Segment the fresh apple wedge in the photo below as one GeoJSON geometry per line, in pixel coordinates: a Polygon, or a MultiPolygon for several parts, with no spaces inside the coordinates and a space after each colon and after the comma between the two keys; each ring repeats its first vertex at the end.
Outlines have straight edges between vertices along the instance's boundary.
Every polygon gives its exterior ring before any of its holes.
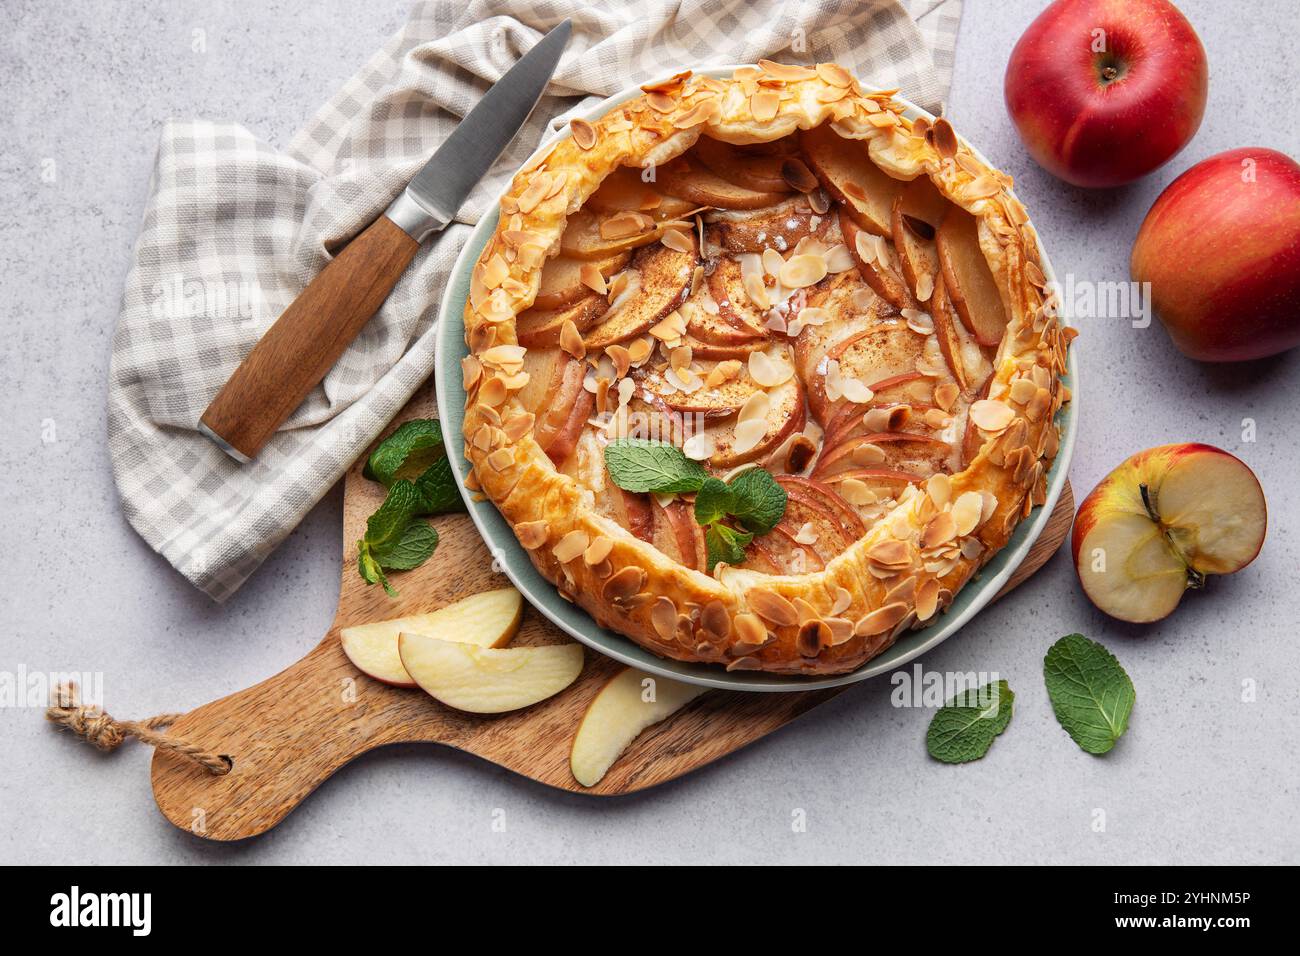
{"type": "Polygon", "coordinates": [[[607,312],[609,305],[604,296],[591,293],[572,304],[555,309],[541,309],[534,307],[523,312],[517,317],[516,332],[518,343],[531,350],[557,348],[560,343],[561,332],[566,322],[572,322],[579,334],[589,329],[607,312]]]}
{"type": "Polygon", "coordinates": [[[751,146],[738,146],[703,136],[698,140],[693,152],[695,158],[714,174],[734,184],[753,191],[778,193],[790,191],[790,187],[782,174],[782,167],[787,155],[768,149],[757,149],[751,146]]]}
{"type": "Polygon", "coordinates": [[[995,346],[1000,343],[1008,321],[1006,310],[990,268],[979,245],[978,224],[976,218],[961,208],[953,206],[937,230],[936,246],[948,297],[963,323],[981,346],[995,346]]]}
{"type": "Polygon", "coordinates": [[[843,205],[843,209],[861,229],[888,238],[892,232],[892,206],[906,184],[889,176],[870,159],[866,142],[843,138],[828,124],[823,124],[801,134],[801,144],[810,166],[828,192],[843,205]]]}
{"type": "Polygon", "coordinates": [[[787,197],[788,189],[778,191],[754,190],[738,185],[711,172],[701,163],[686,156],[681,156],[656,169],[656,187],[668,195],[680,198],[701,206],[711,206],[724,209],[757,209],[774,205],[787,197]]]}
{"type": "Polygon", "coordinates": [[[1234,573],[1251,563],[1262,548],[1267,526],[1267,509],[1261,486],[1250,468],[1230,453],[1206,444],[1185,443],[1160,446],[1135,454],[1104,478],[1081,504],[1073,529],[1072,548],[1077,572],[1086,595],[1101,611],[1126,622],[1145,623],[1163,619],[1177,607],[1185,590],[1204,586],[1207,576],[1234,573]]]}
{"type": "Polygon", "coordinates": [[[725,251],[734,254],[754,253],[760,255],[766,248],[774,248],[784,254],[793,249],[803,239],[814,236],[825,239],[833,219],[830,214],[818,215],[812,212],[804,198],[798,198],[753,214],[731,211],[712,214],[709,218],[710,224],[715,228],[719,243],[725,251]]]}
{"type": "Polygon", "coordinates": [[[603,180],[595,192],[588,199],[584,207],[599,213],[613,213],[629,211],[642,212],[657,220],[664,221],[677,219],[690,213],[696,207],[687,200],[667,196],[655,189],[653,185],[642,180],[640,170],[625,166],[618,169],[603,180]]]}
{"type": "Polygon", "coordinates": [[[533,309],[544,310],[559,309],[572,304],[595,291],[583,281],[583,268],[595,269],[606,281],[626,266],[630,253],[620,252],[601,259],[586,261],[561,256],[549,259],[543,267],[539,282],[539,289],[533,304],[533,309]]]}
{"type": "Polygon", "coordinates": [[[443,704],[464,712],[484,714],[504,713],[532,705],[553,696],[568,687],[580,674],[583,664],[582,646],[575,643],[494,649],[403,631],[398,639],[402,665],[420,687],[443,704]]]}
{"type": "Polygon", "coordinates": [[[920,307],[904,276],[897,252],[890,242],[861,228],[841,208],[838,219],[844,241],[858,267],[859,273],[872,290],[897,310],[920,307]]]}
{"type": "Polygon", "coordinates": [[[940,268],[935,240],[937,230],[951,205],[936,188],[927,176],[921,176],[906,185],[892,206],[891,223],[892,238],[901,263],[903,273],[918,302],[926,303],[930,301],[940,268]]]}
{"type": "Polygon", "coordinates": [[[340,642],[345,655],[362,672],[384,683],[400,687],[416,687],[416,683],[403,666],[398,649],[398,639],[401,632],[425,634],[487,647],[500,647],[508,643],[516,633],[522,616],[522,597],[514,588],[509,587],[476,594],[432,612],[350,627],[340,630],[340,642]]]}
{"type": "Polygon", "coordinates": [[[584,787],[595,786],[631,743],[649,727],[664,720],[704,693],[706,688],[653,676],[633,668],[625,668],[610,678],[593,699],[586,711],[575,735],[571,753],[571,769],[576,780],[584,787]]]}
{"type": "Polygon", "coordinates": [[[642,335],[668,314],[682,305],[689,293],[695,269],[699,262],[696,240],[691,235],[692,251],[682,252],[657,244],[641,249],[633,256],[630,268],[636,271],[638,286],[623,293],[626,297],[623,302],[610,308],[603,320],[583,335],[588,352],[596,352],[616,343],[642,335]]]}

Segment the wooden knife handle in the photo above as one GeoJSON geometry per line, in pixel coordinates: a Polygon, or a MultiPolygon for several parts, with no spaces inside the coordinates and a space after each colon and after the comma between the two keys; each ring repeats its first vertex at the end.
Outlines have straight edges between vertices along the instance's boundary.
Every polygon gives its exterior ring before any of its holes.
{"type": "Polygon", "coordinates": [[[242,461],[250,461],[313,388],[322,380],[366,323],[375,314],[413,258],[420,244],[386,216],[382,216],[344,248],[290,305],[252,349],[200,418],[202,430],[242,461]]]}

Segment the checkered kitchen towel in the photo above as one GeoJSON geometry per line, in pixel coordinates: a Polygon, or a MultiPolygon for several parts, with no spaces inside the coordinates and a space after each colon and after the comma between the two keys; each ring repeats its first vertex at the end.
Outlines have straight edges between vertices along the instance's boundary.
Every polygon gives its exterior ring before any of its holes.
{"type": "Polygon", "coordinates": [[[837,61],[870,82],[893,88],[937,113],[947,92],[962,0],[607,0],[587,6],[555,0],[424,0],[415,4],[408,24],[306,124],[285,151],[270,147],[237,123],[171,122],[165,127],[113,346],[109,395],[109,441],[113,468],[127,518],[145,540],[192,582],[218,601],[230,596],[335,482],[432,372],[435,310],[458,249],[495,194],[541,139],[549,123],[629,85],[703,64],[749,62],[768,56],[789,62],[837,61]],[[575,24],[568,51],[534,117],[446,231],[425,246],[379,312],[334,368],[251,465],[239,466],[194,430],[202,412],[256,340],[339,248],[378,216],[491,82],[565,15],[575,24]]]}

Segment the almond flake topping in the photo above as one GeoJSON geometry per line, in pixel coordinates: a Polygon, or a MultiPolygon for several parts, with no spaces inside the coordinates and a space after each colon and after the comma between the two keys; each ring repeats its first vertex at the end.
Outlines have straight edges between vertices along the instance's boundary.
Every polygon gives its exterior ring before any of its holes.
{"type": "Polygon", "coordinates": [[[575,118],[569,122],[574,141],[584,150],[589,150],[595,145],[597,137],[595,127],[585,119],[575,118]]]}
{"type": "Polygon", "coordinates": [[[521,543],[526,549],[533,550],[539,548],[546,543],[549,533],[548,521],[532,521],[520,523],[516,528],[516,533],[521,543]]]}
{"type": "Polygon", "coordinates": [[[976,426],[986,431],[993,432],[999,432],[1010,425],[1015,416],[1013,410],[1001,401],[984,399],[975,402],[970,406],[969,416],[976,426]]]}
{"type": "Polygon", "coordinates": [[[686,439],[682,447],[683,454],[690,459],[698,461],[705,461],[712,457],[716,450],[713,438],[706,431],[700,431],[686,439]]]}
{"type": "Polygon", "coordinates": [[[756,448],[765,436],[767,431],[767,423],[765,419],[754,419],[738,423],[734,430],[734,439],[732,449],[735,454],[744,454],[756,448]]]}
{"type": "Polygon", "coordinates": [[[563,536],[557,544],[553,547],[552,551],[557,560],[563,564],[573,560],[585,552],[590,543],[589,535],[583,530],[574,530],[563,536]]]}

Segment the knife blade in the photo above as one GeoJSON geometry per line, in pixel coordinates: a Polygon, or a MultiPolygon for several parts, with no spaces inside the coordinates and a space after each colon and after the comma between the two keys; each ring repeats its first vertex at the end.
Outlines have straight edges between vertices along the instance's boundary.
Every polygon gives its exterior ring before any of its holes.
{"type": "Polygon", "coordinates": [[[429,235],[446,227],[479,181],[518,132],[538,102],[560,60],[572,28],[567,18],[540,40],[488,90],[384,213],[346,246],[298,296],[254,346],[202,415],[197,429],[237,461],[248,464],[326,374],[381,305],[429,235]]]}

